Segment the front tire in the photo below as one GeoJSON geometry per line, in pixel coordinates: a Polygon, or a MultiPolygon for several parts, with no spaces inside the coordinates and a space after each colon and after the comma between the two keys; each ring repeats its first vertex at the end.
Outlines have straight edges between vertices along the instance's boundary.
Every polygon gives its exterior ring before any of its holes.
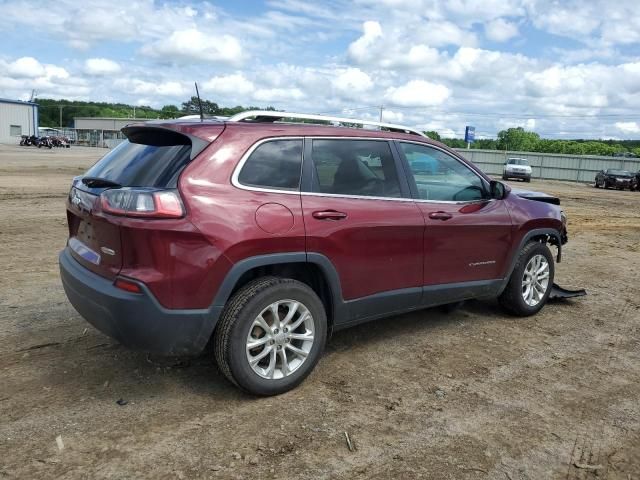
{"type": "Polygon", "coordinates": [[[510,313],[517,316],[528,316],[533,315],[540,311],[547,301],[551,291],[555,274],[553,257],[549,248],[545,243],[537,242],[529,242],[520,252],[513,271],[506,287],[499,298],[499,303],[510,313]]]}
{"type": "Polygon", "coordinates": [[[295,388],[309,375],[317,363],[325,346],[327,330],[327,320],[323,303],[314,291],[304,283],[291,279],[272,277],[264,277],[250,282],[235,293],[226,306],[214,334],[215,356],[219,369],[232,382],[246,392],[256,395],[277,395],[295,388]]]}

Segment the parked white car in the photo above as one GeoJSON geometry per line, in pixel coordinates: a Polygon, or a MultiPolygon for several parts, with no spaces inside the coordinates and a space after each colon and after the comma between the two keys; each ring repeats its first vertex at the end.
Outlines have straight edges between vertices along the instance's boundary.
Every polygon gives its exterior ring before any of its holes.
{"type": "Polygon", "coordinates": [[[503,180],[507,180],[511,178],[523,179],[526,182],[530,182],[531,178],[532,170],[527,159],[521,158],[508,158],[504,165],[502,177],[503,180]]]}

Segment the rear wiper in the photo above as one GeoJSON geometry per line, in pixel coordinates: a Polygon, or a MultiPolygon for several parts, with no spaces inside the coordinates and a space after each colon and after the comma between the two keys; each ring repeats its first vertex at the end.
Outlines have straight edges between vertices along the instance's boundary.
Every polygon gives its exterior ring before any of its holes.
{"type": "Polygon", "coordinates": [[[122,187],[122,185],[107,179],[98,177],[85,177],[81,179],[83,184],[90,187],[96,187],[98,188],[103,187],[118,188],[122,187]]]}

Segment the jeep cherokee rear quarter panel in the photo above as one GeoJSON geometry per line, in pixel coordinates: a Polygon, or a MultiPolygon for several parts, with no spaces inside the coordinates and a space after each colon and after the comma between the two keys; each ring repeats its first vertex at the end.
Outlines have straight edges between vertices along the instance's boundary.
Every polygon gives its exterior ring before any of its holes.
{"type": "Polygon", "coordinates": [[[218,281],[200,286],[208,291],[208,298],[212,301],[225,276],[233,265],[242,260],[259,255],[298,252],[305,253],[305,233],[299,192],[281,191],[256,191],[235,187],[231,182],[232,174],[242,158],[256,142],[269,137],[296,137],[290,134],[284,135],[281,128],[258,127],[253,124],[249,130],[245,125],[228,125],[221,136],[204,153],[203,158],[187,167],[180,179],[179,188],[189,213],[189,218],[200,232],[221,252],[220,258],[201,266],[205,269],[215,270],[218,281]],[[259,224],[260,216],[268,219],[268,223],[278,224],[283,227],[273,231],[263,223],[259,224]]]}

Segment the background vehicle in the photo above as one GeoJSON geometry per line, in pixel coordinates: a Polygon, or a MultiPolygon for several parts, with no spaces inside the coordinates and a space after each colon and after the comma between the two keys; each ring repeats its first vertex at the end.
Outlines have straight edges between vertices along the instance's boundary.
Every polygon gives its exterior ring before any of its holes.
{"type": "Polygon", "coordinates": [[[631,183],[631,190],[640,191],[640,171],[637,171],[633,176],[631,183]]]}
{"type": "Polygon", "coordinates": [[[367,124],[361,121],[271,111],[245,112],[225,121],[163,121],[125,126],[123,133],[129,138],[74,181],[67,202],[69,242],[60,256],[61,277],[69,300],[89,323],[128,346],[166,354],[198,354],[211,339],[218,365],[228,379],[250,393],[265,395],[282,393],[298,385],[314,368],[332,331],[393,314],[475,298],[497,298],[510,313],[521,316],[537,314],[550,295],[554,277],[554,256],[549,247],[556,246],[558,262],[566,234],[566,220],[555,200],[527,192],[528,198],[512,193],[509,187],[488,177],[454,151],[407,127],[371,122],[385,131],[273,122],[286,118],[367,124]]]}
{"type": "Polygon", "coordinates": [[[632,180],[634,176],[631,172],[625,170],[611,169],[603,170],[597,173],[595,178],[594,185],[595,188],[603,187],[606,189],[610,188],[625,189],[625,188],[632,189],[632,180]]]}
{"type": "Polygon", "coordinates": [[[515,178],[522,179],[526,182],[530,182],[531,178],[532,170],[529,164],[528,160],[521,158],[508,158],[504,165],[502,179],[507,180],[511,178],[515,178]]]}

